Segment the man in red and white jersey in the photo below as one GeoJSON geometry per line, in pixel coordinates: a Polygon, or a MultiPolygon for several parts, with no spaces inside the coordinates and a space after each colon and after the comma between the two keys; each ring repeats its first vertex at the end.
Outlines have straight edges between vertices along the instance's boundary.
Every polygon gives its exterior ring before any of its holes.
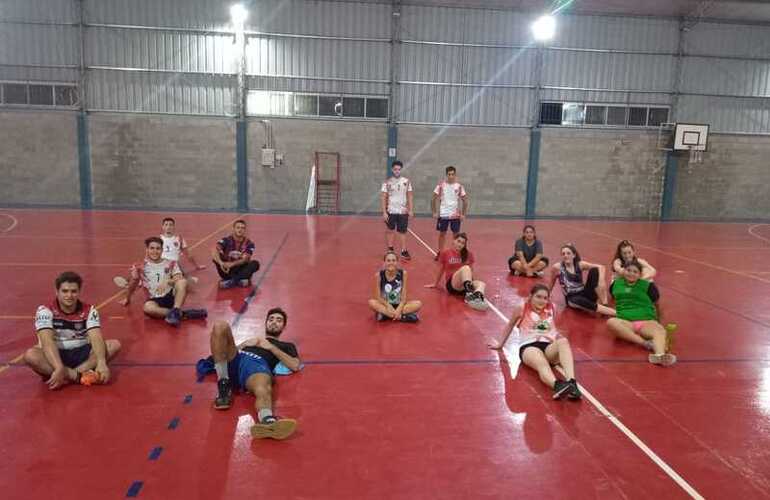
{"type": "Polygon", "coordinates": [[[469,206],[469,201],[463,185],[457,182],[456,169],[453,165],[445,168],[446,175],[446,179],[438,184],[434,190],[432,200],[432,213],[434,218],[437,218],[437,224],[436,228],[439,232],[436,260],[438,260],[438,256],[444,248],[446,232],[450,226],[454,235],[457,235],[460,231],[462,221],[465,217],[469,206]],[[462,208],[459,206],[462,201],[462,208]]]}
{"type": "Polygon", "coordinates": [[[187,281],[184,277],[176,261],[168,260],[161,257],[163,249],[163,241],[158,237],[150,237],[145,240],[146,256],[143,263],[136,264],[131,267],[129,280],[126,296],[120,303],[126,306],[130,304],[131,296],[139,285],[145,288],[148,294],[148,300],[144,302],[143,311],[150,317],[161,319],[174,326],[178,326],[182,319],[195,319],[204,318],[208,315],[206,309],[193,309],[181,310],[187,294],[187,281]]]}
{"type": "Polygon", "coordinates": [[[391,166],[392,176],[383,183],[381,190],[381,205],[383,218],[387,227],[386,238],[388,250],[394,251],[394,238],[395,232],[399,233],[401,248],[401,257],[405,260],[412,259],[406,247],[406,237],[409,217],[413,215],[413,190],[410,180],[400,175],[404,164],[397,159],[391,166]]]}
{"type": "Polygon", "coordinates": [[[120,351],[121,343],[114,339],[104,340],[101,333],[99,315],[96,308],[79,300],[79,295],[82,285],[82,278],[74,272],[64,272],[55,279],[56,297],[51,304],[39,306],[36,313],[35,326],[39,342],[38,346],[28,349],[23,356],[24,363],[45,379],[50,389],[57,389],[69,383],[107,383],[111,377],[107,362],[120,351]]]}
{"type": "Polygon", "coordinates": [[[183,255],[189,260],[196,270],[206,269],[204,265],[199,265],[193,255],[189,253],[187,243],[181,235],[175,233],[175,220],[170,217],[165,217],[162,222],[162,233],[159,235],[163,243],[163,249],[161,257],[168,260],[179,262],[183,255]]]}

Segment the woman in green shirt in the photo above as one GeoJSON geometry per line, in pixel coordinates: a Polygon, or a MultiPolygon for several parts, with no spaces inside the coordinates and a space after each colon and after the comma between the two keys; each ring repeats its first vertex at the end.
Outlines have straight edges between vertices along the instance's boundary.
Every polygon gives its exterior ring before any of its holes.
{"type": "Polygon", "coordinates": [[[610,292],[615,301],[615,308],[617,316],[608,320],[607,325],[611,332],[618,338],[644,347],[653,352],[647,357],[650,363],[664,366],[668,366],[676,363],[676,356],[668,352],[669,338],[676,326],[672,324],[667,330],[659,321],[659,311],[657,305],[659,298],[659,291],[654,283],[640,278],[642,273],[642,266],[636,259],[625,263],[623,270],[623,276],[615,280],[610,288],[610,292]]]}

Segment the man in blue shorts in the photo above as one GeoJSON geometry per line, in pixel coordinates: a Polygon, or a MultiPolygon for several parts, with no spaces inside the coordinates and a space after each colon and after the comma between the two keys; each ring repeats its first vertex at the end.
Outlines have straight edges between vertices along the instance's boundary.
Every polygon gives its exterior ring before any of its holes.
{"type": "Polygon", "coordinates": [[[461,224],[466,215],[469,205],[469,200],[463,185],[457,182],[456,168],[451,165],[445,168],[446,179],[439,183],[434,190],[431,204],[433,217],[437,219],[436,228],[439,234],[435,261],[440,253],[444,248],[446,232],[450,227],[454,236],[460,232],[461,224]]]}
{"type": "Polygon", "coordinates": [[[287,314],[280,308],[272,308],[267,313],[265,324],[265,337],[253,337],[236,346],[229,323],[221,321],[216,323],[212,329],[210,341],[212,355],[218,380],[218,394],[214,403],[215,409],[224,410],[231,407],[233,388],[239,388],[256,396],[257,424],[251,428],[252,437],[260,438],[286,439],[296,430],[297,420],[277,417],[272,413],[272,392],[273,374],[280,363],[292,371],[298,371],[301,366],[296,347],[293,343],[278,340],[287,322],[287,314]]]}

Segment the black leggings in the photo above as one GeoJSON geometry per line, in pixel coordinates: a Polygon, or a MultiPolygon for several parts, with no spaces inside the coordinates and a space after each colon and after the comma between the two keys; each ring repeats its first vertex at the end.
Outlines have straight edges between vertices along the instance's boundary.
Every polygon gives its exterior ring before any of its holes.
{"type": "Polygon", "coordinates": [[[237,280],[250,279],[253,274],[258,271],[260,266],[258,261],[254,260],[250,260],[249,262],[230,268],[229,272],[225,272],[219,265],[218,263],[214,261],[215,266],[222,280],[231,280],[229,279],[237,280]]]}
{"type": "Polygon", "coordinates": [[[595,290],[599,283],[599,269],[594,267],[588,271],[584,289],[579,292],[566,295],[565,300],[567,306],[577,309],[592,312],[596,312],[598,305],[598,297],[595,290]]]}

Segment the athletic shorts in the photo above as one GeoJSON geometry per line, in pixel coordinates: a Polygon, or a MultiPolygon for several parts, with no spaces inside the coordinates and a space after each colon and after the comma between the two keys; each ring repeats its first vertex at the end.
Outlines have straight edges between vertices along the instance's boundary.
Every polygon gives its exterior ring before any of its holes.
{"type": "MultiPolygon", "coordinates": [[[[513,263],[518,260],[518,255],[514,255],[508,259],[508,265],[509,269],[513,269],[513,263]]],[[[544,263],[546,267],[549,265],[549,260],[546,256],[541,256],[540,261],[544,263]]]]}
{"type": "Polygon", "coordinates": [[[438,218],[436,228],[438,231],[443,233],[447,231],[448,227],[452,227],[451,228],[452,233],[456,233],[460,232],[461,222],[459,218],[452,219],[444,218],[438,218]]]}
{"type": "Polygon", "coordinates": [[[453,295],[465,295],[465,290],[456,290],[452,285],[452,281],[451,276],[446,282],[446,288],[449,293],[453,295]]]}
{"type": "Polygon", "coordinates": [[[160,307],[170,309],[174,307],[174,292],[172,288],[166,295],[161,297],[151,298],[148,300],[156,303],[160,307]]]}
{"type": "Polygon", "coordinates": [[[591,268],[588,273],[584,289],[582,291],[570,294],[565,296],[565,301],[568,306],[574,308],[591,312],[595,312],[598,307],[598,298],[595,289],[598,285],[599,277],[599,272],[597,268],[591,268]]]}
{"type": "Polygon", "coordinates": [[[639,320],[635,321],[631,321],[633,331],[638,334],[645,325],[649,323],[655,323],[655,320],[639,320]]]}
{"type": "Polygon", "coordinates": [[[534,342],[528,343],[521,346],[519,350],[519,357],[523,362],[523,354],[525,349],[532,347],[539,349],[545,354],[546,349],[550,344],[550,342],[540,341],[536,341],[534,342]]]}
{"type": "Polygon", "coordinates": [[[259,373],[264,373],[272,376],[272,372],[268,364],[265,359],[253,353],[244,351],[239,351],[237,355],[228,364],[228,371],[229,377],[236,387],[245,388],[247,380],[253,375],[259,373]]]}
{"type": "Polygon", "coordinates": [[[389,230],[395,230],[400,233],[406,233],[407,231],[409,214],[388,214],[388,219],[386,225],[389,230]]]}
{"type": "Polygon", "coordinates": [[[90,344],[87,344],[80,347],[72,349],[59,349],[59,353],[63,364],[69,368],[75,368],[84,362],[89,358],[92,349],[90,344]]]}

